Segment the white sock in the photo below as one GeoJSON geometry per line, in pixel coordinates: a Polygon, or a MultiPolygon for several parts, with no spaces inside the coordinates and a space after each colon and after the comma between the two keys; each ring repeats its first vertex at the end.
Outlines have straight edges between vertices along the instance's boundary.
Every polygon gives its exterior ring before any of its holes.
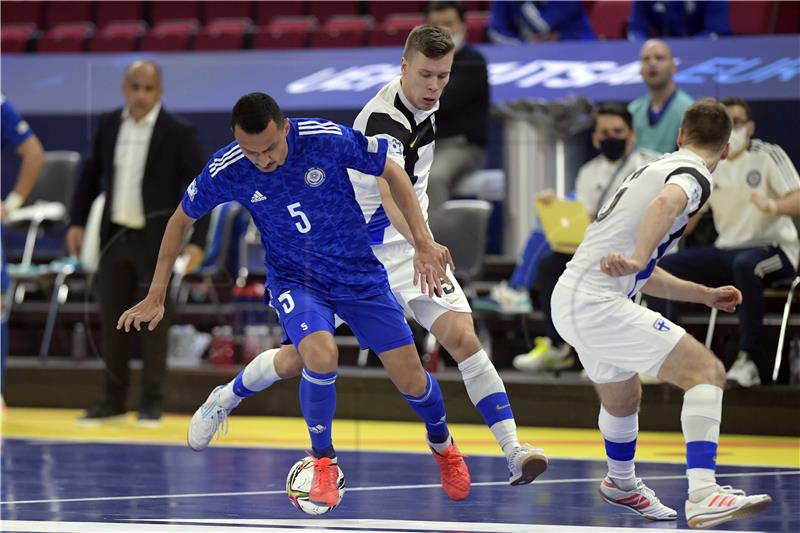
{"type": "Polygon", "coordinates": [[[274,348],[261,353],[254,359],[238,374],[236,378],[227,384],[220,392],[220,401],[225,408],[235,407],[242,399],[267,388],[277,381],[281,379],[275,368],[274,359],[280,348],[274,348]]]}
{"type": "Polygon", "coordinates": [[[444,442],[438,443],[434,443],[426,439],[428,444],[434,451],[440,455],[444,453],[453,443],[452,436],[449,436],[444,442]]]}
{"type": "Polygon", "coordinates": [[[601,405],[598,420],[598,426],[604,439],[607,453],[608,475],[621,490],[632,490],[636,487],[634,456],[638,431],[638,413],[624,417],[617,417],[612,415],[601,405]]]}
{"type": "Polygon", "coordinates": [[[687,471],[689,499],[694,502],[700,501],[713,491],[716,486],[715,469],[716,447],[718,443],[721,419],[723,391],[720,387],[708,384],[703,384],[693,387],[685,392],[681,416],[682,429],[687,446],[687,471]],[[705,466],[688,468],[698,463],[705,466]]]}
{"type": "Polygon", "coordinates": [[[515,448],[520,446],[516,431],[516,424],[512,414],[504,385],[486,352],[482,349],[467,358],[458,365],[467,391],[471,401],[481,413],[506,457],[510,458],[511,454],[515,448]],[[497,409],[498,404],[503,409],[497,409]]]}

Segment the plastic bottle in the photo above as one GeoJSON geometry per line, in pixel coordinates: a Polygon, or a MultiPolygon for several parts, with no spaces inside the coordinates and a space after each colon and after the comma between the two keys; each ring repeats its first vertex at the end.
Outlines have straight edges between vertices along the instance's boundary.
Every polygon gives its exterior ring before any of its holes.
{"type": "Polygon", "coordinates": [[[71,356],[76,361],[83,361],[87,359],[87,333],[85,324],[82,322],[78,322],[74,325],[71,342],[71,356]]]}

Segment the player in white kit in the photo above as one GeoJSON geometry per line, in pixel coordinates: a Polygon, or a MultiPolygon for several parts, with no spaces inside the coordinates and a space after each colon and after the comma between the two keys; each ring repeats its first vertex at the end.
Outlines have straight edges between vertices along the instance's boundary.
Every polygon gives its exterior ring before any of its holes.
{"type": "Polygon", "coordinates": [[[613,198],[603,206],[556,287],[552,300],[553,321],[561,336],[575,348],[601,399],[599,426],[605,442],[609,472],[599,488],[604,501],[629,509],[653,520],[675,520],[676,512],[662,504],[635,474],[634,463],[641,389],[638,374],[651,375],[685,390],[681,421],[685,439],[689,492],[685,510],[689,527],[703,528],[752,515],[764,509],[772,499],[766,495],[747,496],[743,491],[716,484],[715,467],[725,373],[721,361],[680,327],[655,312],[638,305],[630,299],[639,291],[658,297],[705,304],[731,313],[741,301],[741,293],[733,286],[710,288],[676,278],[657,267],[657,262],[679,240],[690,216],[701,208],[712,192],[711,174],[720,160],[728,156],[731,122],[723,105],[712,99],[704,99],[687,108],[678,137],[679,150],[638,169],[625,180],[613,198]]]}
{"type": "MultiPolygon", "coordinates": [[[[373,251],[386,269],[392,292],[407,314],[433,334],[458,363],[469,396],[491,430],[508,461],[510,485],[528,484],[548,468],[548,461],[542,450],[519,442],[512,410],[502,381],[476,335],[468,299],[452,275],[443,288],[443,294],[430,296],[421,292],[414,279],[412,238],[407,225],[388,191],[388,186],[383,179],[350,171],[351,182],[372,238],[373,251]]],[[[366,105],[355,120],[354,128],[369,136],[386,138],[389,142],[389,157],[403,167],[411,178],[423,212],[427,219],[428,198],[427,193],[428,176],[434,157],[435,115],[441,94],[448,80],[453,58],[452,46],[446,54],[440,55],[428,50],[425,44],[426,36],[445,36],[452,43],[446,30],[426,25],[417,27],[409,34],[401,63],[401,75],[388,83],[366,105]]],[[[292,345],[260,353],[232,382],[214,389],[204,405],[197,410],[189,426],[188,443],[196,451],[205,449],[230,412],[244,398],[265,389],[278,380],[294,377],[301,372],[303,361],[292,345]]],[[[438,462],[446,461],[445,450],[430,444],[438,462]]],[[[447,453],[460,453],[453,444],[447,453]]]]}

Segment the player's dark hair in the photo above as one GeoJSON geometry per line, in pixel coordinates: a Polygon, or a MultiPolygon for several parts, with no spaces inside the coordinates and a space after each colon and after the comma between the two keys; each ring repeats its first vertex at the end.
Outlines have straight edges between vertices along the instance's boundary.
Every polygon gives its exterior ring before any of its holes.
{"type": "Polygon", "coordinates": [[[737,106],[741,107],[745,110],[746,116],[748,121],[752,120],[752,115],[750,107],[747,102],[742,99],[738,97],[728,97],[719,101],[725,106],[737,106]]]}
{"type": "Polygon", "coordinates": [[[272,97],[264,93],[249,93],[239,98],[232,110],[231,119],[231,129],[238,125],[244,132],[251,134],[256,134],[265,130],[270,122],[274,122],[279,127],[283,125],[285,118],[281,109],[272,97]]]}
{"type": "Polygon", "coordinates": [[[419,51],[426,57],[432,59],[438,59],[446,55],[454,50],[455,46],[448,30],[427,24],[417,26],[411,30],[406,41],[403,53],[403,57],[408,61],[413,51],[419,51]]]}
{"type": "Polygon", "coordinates": [[[705,98],[695,102],[685,110],[681,126],[683,133],[683,145],[690,145],[713,151],[721,150],[728,143],[732,128],[732,122],[723,104],[712,98],[705,98]]]}
{"type": "Polygon", "coordinates": [[[629,129],[633,130],[633,120],[631,115],[626,106],[618,103],[603,103],[597,108],[594,114],[595,118],[595,127],[596,125],[596,119],[601,115],[607,115],[619,117],[625,122],[629,129]]]}
{"type": "Polygon", "coordinates": [[[434,0],[427,2],[424,11],[425,16],[428,17],[431,13],[450,9],[454,9],[457,13],[461,22],[465,22],[465,9],[463,5],[460,1],[450,0],[434,0]]]}

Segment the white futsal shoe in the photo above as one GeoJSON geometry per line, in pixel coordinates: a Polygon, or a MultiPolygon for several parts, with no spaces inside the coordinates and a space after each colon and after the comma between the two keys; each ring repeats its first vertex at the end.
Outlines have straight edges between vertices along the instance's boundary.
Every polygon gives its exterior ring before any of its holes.
{"type": "Polygon", "coordinates": [[[727,486],[718,486],[715,490],[699,502],[695,503],[687,500],[685,504],[685,511],[688,524],[690,528],[702,529],[713,527],[728,521],[742,519],[756,515],[765,509],[773,501],[769,495],[762,494],[747,496],[744,491],[727,486]]]}
{"type": "Polygon", "coordinates": [[[222,405],[219,398],[221,389],[226,385],[220,385],[213,390],[204,404],[200,406],[194,414],[189,425],[187,439],[188,446],[195,451],[202,451],[207,448],[215,433],[219,437],[227,433],[228,429],[228,415],[242,400],[235,401],[234,405],[227,408],[222,405]]]}
{"type": "Polygon", "coordinates": [[[610,504],[628,509],[650,520],[658,521],[667,520],[676,520],[677,512],[661,503],[654,491],[646,486],[640,478],[636,478],[636,487],[631,490],[621,490],[607,475],[601,483],[599,492],[604,501],[610,504]]]}
{"type": "Polygon", "coordinates": [[[528,443],[515,448],[508,461],[508,465],[510,473],[509,481],[511,485],[522,485],[531,483],[533,481],[548,468],[548,460],[542,449],[534,448],[528,443]]]}

